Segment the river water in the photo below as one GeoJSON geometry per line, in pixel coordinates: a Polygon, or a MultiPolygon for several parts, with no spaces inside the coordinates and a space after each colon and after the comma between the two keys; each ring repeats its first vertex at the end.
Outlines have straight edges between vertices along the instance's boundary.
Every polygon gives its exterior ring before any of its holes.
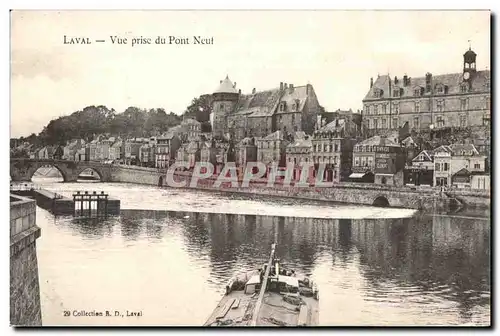
{"type": "Polygon", "coordinates": [[[310,276],[320,288],[320,325],[341,326],[490,325],[490,221],[487,215],[427,215],[411,210],[341,205],[265,197],[251,197],[113,183],[55,183],[53,179],[39,177],[34,181],[50,190],[69,196],[75,191],[104,191],[121,200],[121,216],[104,219],[76,219],[72,217],[55,217],[46,210],[37,207],[37,224],[42,228],[42,235],[37,242],[43,325],[172,325],[197,326],[203,324],[223,294],[224,285],[236,272],[252,268],[265,262],[276,233],[278,238],[277,253],[285,265],[310,276]],[[82,312],[120,312],[120,316],[75,316],[82,312]],[[141,312],[142,316],[123,316],[128,312],[141,312]]]}

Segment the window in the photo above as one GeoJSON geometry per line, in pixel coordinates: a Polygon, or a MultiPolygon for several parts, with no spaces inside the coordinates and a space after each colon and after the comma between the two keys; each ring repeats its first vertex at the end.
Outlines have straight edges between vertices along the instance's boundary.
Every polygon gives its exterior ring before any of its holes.
{"type": "Polygon", "coordinates": [[[359,157],[355,157],[354,162],[356,163],[353,165],[358,166],[360,165],[360,162],[359,157]]]}
{"type": "Polygon", "coordinates": [[[394,88],[393,95],[393,97],[399,97],[399,94],[400,92],[398,88],[394,88]]]}
{"type": "Polygon", "coordinates": [[[475,169],[480,169],[481,167],[482,166],[478,163],[475,163],[474,166],[475,169]]]}
{"type": "Polygon", "coordinates": [[[462,84],[460,87],[460,91],[461,93],[465,93],[469,90],[467,90],[467,86],[466,84],[462,84]]]}
{"type": "Polygon", "coordinates": [[[335,152],[338,152],[338,144],[335,144],[335,152]]]}
{"type": "Polygon", "coordinates": [[[467,122],[466,117],[465,115],[461,115],[460,118],[460,127],[465,127],[467,126],[467,122]]]}
{"type": "Polygon", "coordinates": [[[436,120],[438,128],[439,127],[444,127],[445,123],[445,122],[442,116],[438,116],[436,120]]]}
{"type": "Polygon", "coordinates": [[[399,103],[394,103],[393,107],[394,113],[395,114],[399,114],[399,103]]]}
{"type": "Polygon", "coordinates": [[[413,128],[415,129],[419,129],[420,125],[419,124],[419,117],[414,117],[413,122],[413,128]]]}
{"type": "Polygon", "coordinates": [[[375,105],[374,106],[374,112],[375,114],[379,114],[379,105],[377,104],[375,105]]]}
{"type": "Polygon", "coordinates": [[[374,129],[377,129],[378,127],[378,120],[376,119],[373,120],[374,124],[374,129]]]}
{"type": "Polygon", "coordinates": [[[382,128],[386,128],[387,127],[386,123],[386,119],[384,117],[381,121],[381,126],[382,128]]]}
{"type": "Polygon", "coordinates": [[[442,94],[444,90],[443,91],[443,86],[442,85],[438,85],[437,88],[437,93],[442,94]]]}
{"type": "Polygon", "coordinates": [[[444,102],[443,100],[440,100],[436,101],[436,108],[437,112],[443,112],[443,108],[444,102]]]}
{"type": "Polygon", "coordinates": [[[364,112],[365,110],[365,115],[368,115],[369,113],[369,105],[365,105],[364,112]]]}
{"type": "Polygon", "coordinates": [[[444,169],[442,170],[447,171],[449,170],[449,165],[446,161],[444,164],[444,169]]]}
{"type": "Polygon", "coordinates": [[[435,163],[435,169],[436,171],[440,171],[440,167],[441,167],[440,163],[435,163]]]}
{"type": "Polygon", "coordinates": [[[393,128],[398,128],[398,118],[393,118],[393,125],[392,123],[393,128]]]}
{"type": "Polygon", "coordinates": [[[221,111],[224,110],[224,104],[221,103],[219,108],[221,111]]]}
{"type": "Polygon", "coordinates": [[[385,114],[387,113],[387,104],[383,104],[382,107],[382,113],[385,114]]]}
{"type": "Polygon", "coordinates": [[[415,102],[415,111],[416,113],[420,112],[420,102],[416,101],[418,102],[415,102]]]}
{"type": "Polygon", "coordinates": [[[285,111],[285,102],[282,102],[280,105],[280,111],[285,111]]]}
{"type": "Polygon", "coordinates": [[[462,111],[467,110],[467,99],[461,99],[460,102],[460,108],[462,111]]]}
{"type": "Polygon", "coordinates": [[[335,156],[334,159],[334,164],[336,165],[338,160],[337,156],[335,156]]]}
{"type": "Polygon", "coordinates": [[[368,165],[369,167],[373,167],[373,157],[368,157],[368,165]]]}
{"type": "Polygon", "coordinates": [[[414,96],[420,96],[421,94],[421,90],[420,88],[416,88],[415,90],[414,88],[414,96]]]}

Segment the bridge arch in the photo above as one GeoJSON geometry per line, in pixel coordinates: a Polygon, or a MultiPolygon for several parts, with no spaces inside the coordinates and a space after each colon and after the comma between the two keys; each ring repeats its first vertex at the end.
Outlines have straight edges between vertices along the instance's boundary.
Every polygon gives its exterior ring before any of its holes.
{"type": "Polygon", "coordinates": [[[376,197],[373,202],[372,205],[378,207],[390,207],[390,204],[386,196],[382,195],[380,195],[376,197]]]}
{"type": "Polygon", "coordinates": [[[32,180],[35,174],[40,168],[45,167],[52,167],[56,169],[61,175],[64,183],[65,182],[67,181],[67,173],[64,167],[61,166],[56,163],[39,163],[28,169],[28,174],[29,180],[32,180]]]}
{"type": "Polygon", "coordinates": [[[95,167],[85,166],[85,165],[78,169],[77,173],[77,177],[78,177],[86,170],[90,170],[94,172],[98,175],[100,181],[103,181],[103,174],[100,170],[99,168],[95,167]]]}

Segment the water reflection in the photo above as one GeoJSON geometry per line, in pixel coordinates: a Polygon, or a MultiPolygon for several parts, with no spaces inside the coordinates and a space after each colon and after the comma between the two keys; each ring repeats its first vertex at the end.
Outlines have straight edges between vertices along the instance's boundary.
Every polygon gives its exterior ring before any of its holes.
{"type": "MultiPolygon", "coordinates": [[[[490,220],[464,217],[418,215],[412,218],[390,219],[325,219],[207,213],[137,210],[122,210],[120,216],[106,219],[88,219],[58,218],[54,221],[58,227],[65,226],[71,231],[73,236],[79,236],[93,241],[117,235],[122,238],[124,251],[133,243],[142,242],[158,244],[158,253],[171,253],[163,250],[166,240],[175,241],[189,257],[189,263],[175,266],[181,268],[207,269],[209,275],[203,279],[215,291],[220,292],[224,283],[236,272],[250,268],[266,261],[271,244],[276,236],[278,241],[277,255],[287,264],[302,273],[309,274],[318,282],[326,285],[334,279],[342,279],[343,283],[361,283],[358,289],[348,285],[330,286],[321,292],[326,306],[322,306],[321,319],[329,324],[328,316],[343,308],[337,293],[355,291],[365,303],[376,302],[374,306],[367,305],[359,308],[363,318],[377,325],[375,309],[384,309],[384,304],[401,310],[402,323],[406,303],[427,310],[438,309],[441,319],[444,315],[449,323],[458,323],[472,319],[489,321],[490,289],[490,220]],[[487,313],[478,313],[477,307],[486,307],[487,313]],[[359,270],[353,273],[352,266],[359,270]]],[[[148,267],[156,267],[154,259],[148,267]]],[[[123,258],[131,258],[124,252],[123,258]]],[[[174,288],[179,292],[187,289],[174,288]]]]}

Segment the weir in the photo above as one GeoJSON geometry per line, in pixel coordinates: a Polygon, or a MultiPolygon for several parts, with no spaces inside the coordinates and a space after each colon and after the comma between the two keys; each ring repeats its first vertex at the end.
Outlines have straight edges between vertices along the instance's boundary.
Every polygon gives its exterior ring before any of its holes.
{"type": "Polygon", "coordinates": [[[36,187],[29,188],[24,186],[18,188],[11,186],[11,193],[18,195],[32,198],[36,200],[36,204],[42,208],[51,212],[55,215],[95,216],[119,215],[120,211],[120,200],[112,198],[102,192],[98,194],[95,190],[91,193],[86,191],[83,193],[78,192],[73,195],[73,199],[64,196],[60,194],[56,193],[36,187]]]}

